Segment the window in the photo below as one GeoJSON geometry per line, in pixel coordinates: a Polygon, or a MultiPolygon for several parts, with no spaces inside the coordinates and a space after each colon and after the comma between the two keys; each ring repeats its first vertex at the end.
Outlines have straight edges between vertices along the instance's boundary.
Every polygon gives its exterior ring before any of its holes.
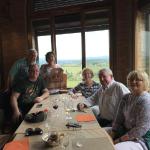
{"type": "Polygon", "coordinates": [[[144,70],[145,71],[150,75],[150,10],[149,12],[145,11],[147,12],[144,11],[138,18],[140,20],[139,22],[138,29],[139,31],[137,32],[141,34],[137,34],[137,40],[136,38],[137,42],[138,48],[136,52],[136,61],[135,59],[136,63],[135,62],[136,66],[136,69],[144,70]]]}
{"type": "Polygon", "coordinates": [[[144,69],[150,76],[150,11],[148,14],[147,12],[144,16],[145,20],[145,29],[143,33],[144,36],[143,41],[143,45],[142,49],[144,64],[144,69]]]}
{"type": "MultiPolygon", "coordinates": [[[[58,34],[56,36],[57,59],[58,65],[59,63],[64,70],[64,71],[67,75],[67,87],[73,87],[77,85],[78,83],[82,81],[82,74],[81,76],[82,68],[82,57],[81,41],[81,34],[79,31],[78,33],[58,34]]],[[[109,31],[107,30],[102,30],[98,31],[93,31],[87,32],[85,33],[86,55],[86,67],[90,68],[93,70],[94,74],[94,80],[98,82],[99,82],[98,75],[97,77],[98,72],[101,68],[108,67],[109,67],[109,31]]],[[[51,50],[50,37],[51,36],[38,36],[39,56],[39,61],[40,65],[44,63],[46,63],[45,58],[45,54],[49,51],[51,50]]]]}
{"type": "Polygon", "coordinates": [[[67,82],[67,87],[71,88],[75,86],[82,81],[82,77],[81,73],[83,67],[88,67],[92,69],[95,75],[93,80],[99,81],[97,74],[99,70],[103,67],[109,67],[109,15],[110,10],[107,8],[103,8],[99,9],[94,7],[93,9],[84,11],[82,12],[78,12],[66,13],[62,15],[55,15],[47,18],[36,20],[36,19],[32,21],[34,32],[38,38],[39,60],[40,65],[45,63],[45,55],[47,51],[51,51],[51,35],[52,37],[52,46],[54,51],[57,55],[57,63],[61,65],[68,77],[67,82]]]}
{"type": "Polygon", "coordinates": [[[56,40],[57,54],[57,58],[58,62],[62,67],[67,75],[67,87],[72,87],[76,86],[80,81],[81,83],[81,78],[82,64],[81,47],[81,33],[72,33],[68,34],[64,34],[56,35],[56,40]]]}
{"type": "Polygon", "coordinates": [[[51,36],[49,35],[45,36],[38,36],[38,47],[39,53],[38,51],[39,55],[39,64],[41,67],[41,64],[45,64],[46,62],[45,58],[45,54],[49,51],[51,51],[51,36]]]}
{"type": "Polygon", "coordinates": [[[86,65],[87,67],[92,69],[94,73],[94,80],[99,81],[97,74],[100,69],[106,67],[108,68],[109,66],[109,31],[107,30],[102,30],[98,31],[94,31],[88,32],[85,33],[86,49],[86,65]]]}

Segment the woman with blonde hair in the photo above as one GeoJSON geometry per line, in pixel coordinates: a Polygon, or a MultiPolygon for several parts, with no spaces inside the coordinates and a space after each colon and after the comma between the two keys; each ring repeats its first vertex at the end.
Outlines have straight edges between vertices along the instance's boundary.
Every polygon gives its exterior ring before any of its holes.
{"type": "Polygon", "coordinates": [[[123,97],[118,110],[117,115],[112,127],[112,137],[114,140],[115,146],[115,150],[148,150],[150,149],[149,144],[150,146],[150,94],[148,93],[149,85],[149,80],[148,76],[145,72],[141,71],[135,71],[132,71],[128,74],[127,81],[128,86],[131,92],[123,97]]]}

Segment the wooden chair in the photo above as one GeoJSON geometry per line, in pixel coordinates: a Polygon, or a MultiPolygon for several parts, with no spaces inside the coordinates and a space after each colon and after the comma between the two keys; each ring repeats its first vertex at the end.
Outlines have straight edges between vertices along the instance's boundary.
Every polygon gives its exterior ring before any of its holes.
{"type": "Polygon", "coordinates": [[[49,78],[49,82],[47,87],[49,90],[56,89],[66,89],[67,87],[67,74],[64,73],[62,68],[55,68],[51,70],[51,73],[49,78]]]}

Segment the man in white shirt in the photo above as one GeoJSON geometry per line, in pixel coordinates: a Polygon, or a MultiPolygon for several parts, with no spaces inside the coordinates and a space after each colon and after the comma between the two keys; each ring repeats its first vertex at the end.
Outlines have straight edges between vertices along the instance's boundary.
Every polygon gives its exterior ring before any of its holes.
{"type": "Polygon", "coordinates": [[[89,106],[88,107],[92,106],[95,114],[97,113],[98,115],[96,116],[99,123],[102,127],[105,127],[111,125],[112,121],[116,118],[115,117],[118,107],[119,103],[124,95],[128,93],[129,93],[129,91],[127,87],[121,83],[117,82],[114,80],[112,71],[110,69],[104,68],[99,71],[99,79],[102,86],[99,90],[90,97],[86,99],[84,103],[82,104],[83,103],[78,104],[78,108],[81,110],[85,107],[89,106]],[[99,110],[94,108],[98,107],[97,106],[97,105],[99,106],[99,110]]]}

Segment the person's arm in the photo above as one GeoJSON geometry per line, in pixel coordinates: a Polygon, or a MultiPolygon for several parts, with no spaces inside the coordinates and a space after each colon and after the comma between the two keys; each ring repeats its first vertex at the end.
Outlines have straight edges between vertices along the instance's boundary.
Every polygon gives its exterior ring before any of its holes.
{"type": "Polygon", "coordinates": [[[75,90],[71,89],[68,91],[68,94],[73,95],[75,93],[73,91],[75,90]]]}
{"type": "Polygon", "coordinates": [[[26,61],[26,59],[25,58],[19,59],[12,65],[12,66],[9,71],[7,82],[7,88],[13,87],[12,86],[14,79],[18,73],[20,69],[22,66],[23,65],[25,65],[26,61]]]}
{"type": "Polygon", "coordinates": [[[11,99],[10,103],[13,111],[13,115],[12,119],[14,122],[19,121],[21,115],[22,115],[18,107],[18,102],[17,101],[20,95],[20,93],[16,92],[13,91],[11,97],[10,101],[11,99]]]}
{"type": "Polygon", "coordinates": [[[101,92],[102,89],[100,87],[93,95],[87,98],[84,102],[87,106],[91,106],[98,105],[99,104],[99,100],[101,92]]]}
{"type": "Polygon", "coordinates": [[[68,93],[74,98],[75,98],[79,97],[75,94],[79,91],[80,91],[80,83],[72,89],[70,89],[68,93]]]}
{"type": "Polygon", "coordinates": [[[10,75],[8,75],[7,81],[5,89],[7,90],[11,89],[12,85],[12,79],[10,75]]]}
{"type": "Polygon", "coordinates": [[[126,104],[127,98],[129,96],[125,95],[127,96],[124,96],[120,102],[120,104],[119,104],[117,109],[116,111],[116,115],[112,124],[112,131],[110,135],[112,138],[113,139],[115,139],[114,143],[120,142],[119,141],[118,137],[120,137],[124,131],[124,125],[123,127],[124,119],[124,115],[123,110],[125,106],[126,108],[126,104]]]}
{"type": "Polygon", "coordinates": [[[47,74],[46,65],[44,63],[40,68],[40,73],[44,80],[45,78],[46,80],[47,74]]]}
{"type": "Polygon", "coordinates": [[[49,94],[49,92],[47,88],[45,88],[44,90],[43,88],[42,95],[37,97],[34,99],[34,103],[39,103],[47,98],[48,98],[49,94]]]}
{"type": "Polygon", "coordinates": [[[93,95],[86,99],[85,99],[83,103],[81,103],[77,104],[77,109],[79,110],[83,110],[83,109],[88,107],[93,106],[98,103],[99,99],[99,94],[101,93],[101,89],[100,89],[96,91],[93,95]]]}
{"type": "Polygon", "coordinates": [[[17,68],[17,64],[15,67],[15,64],[14,64],[11,69],[8,75],[7,82],[6,89],[11,89],[12,87],[13,82],[14,78],[18,71],[17,68]]]}

